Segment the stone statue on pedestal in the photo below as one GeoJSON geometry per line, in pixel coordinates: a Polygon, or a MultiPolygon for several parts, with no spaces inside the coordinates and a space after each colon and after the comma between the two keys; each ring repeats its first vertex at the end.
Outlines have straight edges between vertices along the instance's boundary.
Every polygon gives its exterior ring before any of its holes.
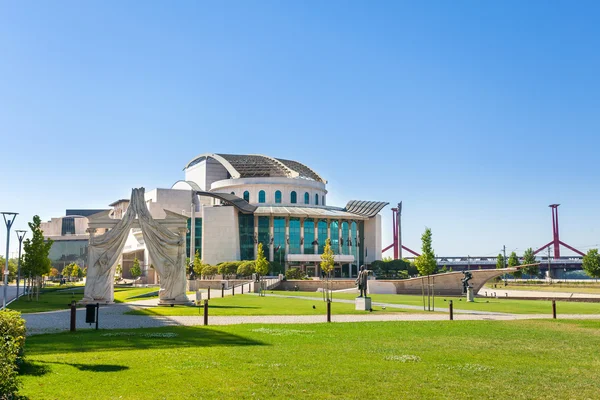
{"type": "Polygon", "coordinates": [[[463,294],[466,294],[468,291],[469,286],[468,281],[472,279],[472,273],[468,271],[462,271],[464,277],[461,281],[463,285],[463,294]]]}
{"type": "Polygon", "coordinates": [[[363,293],[364,293],[364,297],[367,297],[367,292],[368,272],[369,272],[365,267],[364,265],[361,265],[359,273],[355,283],[358,288],[360,293],[359,297],[363,297],[363,293]]]}

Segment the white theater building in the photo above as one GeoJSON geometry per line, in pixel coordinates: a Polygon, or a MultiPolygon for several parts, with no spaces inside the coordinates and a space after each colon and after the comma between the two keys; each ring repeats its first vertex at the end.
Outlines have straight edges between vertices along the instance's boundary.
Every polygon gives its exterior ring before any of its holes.
{"type": "MultiPolygon", "coordinates": [[[[146,201],[153,218],[164,218],[166,209],[187,217],[189,226],[187,253],[198,251],[204,262],[214,265],[226,261],[255,259],[258,243],[262,243],[266,258],[282,267],[277,273],[291,267],[300,267],[310,276],[320,276],[319,263],[326,239],[330,237],[336,264],[335,277],[352,277],[357,275],[358,266],[381,259],[381,218],[379,213],[388,203],[369,201],[349,201],[344,208],[327,204],[327,181],[310,168],[300,162],[259,155],[238,155],[205,153],[193,158],[184,168],[185,178],[175,183],[171,189],[157,189],[146,192],[146,201]]],[[[132,230],[123,251],[122,261],[124,266],[137,257],[150,275],[148,268],[152,263],[145,248],[141,232],[132,230]]],[[[128,200],[121,200],[111,204],[114,217],[119,218],[127,207],[128,200]]]]}

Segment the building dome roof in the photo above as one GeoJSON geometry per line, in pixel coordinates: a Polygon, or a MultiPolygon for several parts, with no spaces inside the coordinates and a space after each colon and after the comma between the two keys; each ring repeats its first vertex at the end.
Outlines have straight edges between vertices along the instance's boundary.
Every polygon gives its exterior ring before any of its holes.
{"type": "Polygon", "coordinates": [[[228,171],[232,178],[273,177],[299,178],[313,180],[318,182],[327,183],[322,177],[309,167],[297,161],[275,158],[263,155],[243,155],[223,154],[205,153],[195,157],[185,165],[184,170],[189,168],[209,158],[216,160],[224,166],[228,171]]]}

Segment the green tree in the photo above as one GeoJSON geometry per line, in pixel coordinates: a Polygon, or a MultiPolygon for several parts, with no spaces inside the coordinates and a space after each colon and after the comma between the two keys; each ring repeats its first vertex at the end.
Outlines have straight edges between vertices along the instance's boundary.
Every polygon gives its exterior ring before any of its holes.
{"type": "MultiPolygon", "coordinates": [[[[8,268],[9,272],[8,277],[8,282],[12,282],[16,280],[18,268],[18,259],[14,258],[10,258],[8,262],[8,268]]],[[[4,271],[6,263],[4,257],[0,255],[0,267],[2,272],[4,271]]]]}
{"type": "MultiPolygon", "coordinates": [[[[198,250],[196,250],[194,257],[193,268],[194,272],[198,278],[202,276],[202,270],[204,266],[204,263],[203,263],[198,250]]],[[[190,263],[186,264],[189,265],[189,264],[190,263]]]]}
{"type": "Polygon", "coordinates": [[[426,228],[425,232],[423,233],[421,238],[422,242],[422,250],[421,255],[416,258],[415,264],[421,276],[430,275],[436,271],[437,267],[437,263],[432,245],[432,233],[430,228],[426,228]]]}
{"type": "Polygon", "coordinates": [[[533,264],[537,264],[534,253],[532,247],[525,250],[523,257],[523,265],[529,265],[523,268],[523,272],[530,276],[535,276],[539,274],[539,265],[530,265],[533,264]]]}
{"type": "Polygon", "coordinates": [[[260,278],[268,273],[269,263],[266,258],[264,254],[263,247],[262,243],[258,243],[257,254],[255,262],[255,270],[258,277],[259,282],[260,286],[260,295],[264,295],[262,278],[260,278]]]}
{"type": "Polygon", "coordinates": [[[71,272],[71,277],[76,278],[81,278],[83,275],[81,268],[76,264],[74,264],[74,265],[71,272]]]}
{"type": "Polygon", "coordinates": [[[218,268],[219,267],[208,264],[203,264],[202,272],[201,272],[204,277],[205,278],[212,279],[218,272],[218,268]]]}
{"type": "Polygon", "coordinates": [[[290,268],[285,272],[286,279],[291,280],[300,280],[305,278],[306,274],[300,268],[294,267],[295,268],[290,268]]]}
{"type": "Polygon", "coordinates": [[[237,270],[237,274],[244,277],[248,277],[252,275],[255,271],[255,261],[251,260],[249,261],[244,261],[239,265],[237,270]]]}
{"type": "Polygon", "coordinates": [[[72,273],[73,267],[73,266],[77,264],[71,263],[65,266],[64,266],[61,272],[61,275],[65,278],[70,278],[72,273]]]}
{"type": "Polygon", "coordinates": [[[499,269],[505,268],[505,262],[504,257],[503,255],[499,253],[497,257],[496,268],[499,269]]]}
{"type": "Polygon", "coordinates": [[[59,274],[59,273],[58,269],[54,268],[51,268],[51,270],[49,274],[49,276],[54,278],[58,276],[59,274]]]}
{"type": "Polygon", "coordinates": [[[590,249],[587,253],[583,258],[583,262],[582,267],[586,274],[593,278],[600,278],[600,257],[598,249],[590,249]]]}
{"type": "Polygon", "coordinates": [[[323,254],[321,256],[321,261],[320,265],[321,269],[325,274],[323,293],[324,301],[331,301],[332,297],[332,291],[330,277],[331,279],[331,273],[334,269],[334,254],[331,248],[331,240],[328,238],[325,243],[323,254]]]}
{"type": "MultiPolygon", "coordinates": [[[[520,265],[519,259],[515,252],[513,251],[510,255],[508,261],[508,267],[516,267],[520,265]]],[[[522,275],[522,270],[518,270],[512,273],[512,274],[515,278],[519,279],[522,275]]]]}
{"type": "MultiPolygon", "coordinates": [[[[28,224],[33,237],[23,240],[23,249],[24,253],[21,265],[22,269],[22,276],[34,278],[37,283],[37,297],[39,301],[39,290],[42,276],[49,274],[51,267],[51,261],[49,258],[49,253],[53,243],[51,239],[45,240],[43,233],[40,227],[41,221],[39,216],[35,215],[32,222],[28,224]]],[[[30,287],[32,283],[30,279],[30,287]]]]}
{"type": "Polygon", "coordinates": [[[115,271],[115,277],[114,275],[115,281],[116,281],[120,280],[122,276],[122,266],[119,262],[119,264],[117,264],[115,271]]]}
{"type": "Polygon", "coordinates": [[[137,257],[134,259],[132,267],[130,269],[130,273],[133,278],[136,279],[140,276],[141,276],[142,273],[139,260],[138,261],[137,257]]]}

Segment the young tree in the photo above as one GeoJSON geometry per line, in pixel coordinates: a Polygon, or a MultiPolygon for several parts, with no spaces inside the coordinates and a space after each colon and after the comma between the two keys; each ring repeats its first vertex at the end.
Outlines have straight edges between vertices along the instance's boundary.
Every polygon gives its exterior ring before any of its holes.
{"type": "Polygon", "coordinates": [[[119,264],[117,264],[115,272],[115,281],[117,281],[121,279],[122,275],[122,266],[119,262],[119,264]]]}
{"type": "Polygon", "coordinates": [[[258,243],[257,256],[255,262],[255,270],[258,277],[259,282],[260,286],[260,295],[264,295],[263,290],[263,286],[262,277],[268,273],[269,263],[266,258],[264,254],[263,247],[262,243],[258,243]]]}
{"type": "Polygon", "coordinates": [[[255,266],[254,268],[255,261],[244,261],[238,266],[237,273],[237,274],[243,277],[248,277],[252,275],[255,271],[255,266]]]}
{"type": "Polygon", "coordinates": [[[82,271],[78,264],[74,264],[71,273],[71,277],[75,278],[79,278],[82,277],[82,271]]]}
{"type": "Polygon", "coordinates": [[[499,253],[497,257],[496,268],[499,269],[505,268],[505,261],[503,255],[499,253]]]}
{"type": "Polygon", "coordinates": [[[134,259],[132,267],[130,269],[130,273],[133,278],[136,279],[140,276],[141,276],[142,273],[139,260],[138,261],[137,257],[134,259]]]}
{"type": "Polygon", "coordinates": [[[598,249],[590,249],[587,253],[583,258],[583,262],[582,267],[586,274],[593,278],[600,279],[600,257],[598,249]]]}
{"type": "MultiPolygon", "coordinates": [[[[529,249],[526,249],[523,255],[523,265],[533,264],[537,264],[532,248],[527,248],[529,249]]],[[[523,268],[523,272],[530,276],[534,276],[539,274],[539,265],[530,265],[523,268]]]]}
{"type": "Polygon", "coordinates": [[[58,269],[54,268],[51,268],[51,270],[49,274],[49,276],[54,278],[58,276],[59,274],[59,273],[58,269]]]}
{"type": "MultiPolygon", "coordinates": [[[[519,259],[515,252],[513,251],[510,255],[508,261],[508,267],[516,267],[520,265],[519,259]]],[[[517,279],[521,278],[522,274],[521,269],[516,271],[511,274],[517,279]]]]}
{"type": "Polygon", "coordinates": [[[437,263],[432,245],[432,233],[430,228],[426,228],[426,229],[421,238],[422,242],[422,250],[421,255],[416,258],[415,264],[421,276],[430,275],[436,271],[437,267],[437,263]]]}
{"type": "MultiPolygon", "coordinates": [[[[50,271],[51,267],[51,261],[48,256],[53,242],[51,239],[45,240],[40,226],[41,220],[39,216],[35,215],[32,222],[28,224],[32,234],[32,237],[24,240],[23,245],[23,249],[24,253],[21,265],[22,269],[22,276],[34,278],[37,284],[37,298],[39,301],[39,293],[40,279],[43,275],[47,275],[50,271]]],[[[30,278],[30,285],[32,284],[30,278]]]]}
{"type": "Polygon", "coordinates": [[[331,276],[331,273],[334,269],[334,254],[331,248],[331,240],[328,238],[326,241],[323,253],[321,256],[321,261],[320,265],[321,269],[325,274],[325,278],[323,291],[324,297],[324,301],[331,301],[331,284],[330,280],[331,276]]]}
{"type": "MultiPolygon", "coordinates": [[[[201,277],[202,275],[202,270],[204,266],[204,265],[200,257],[199,250],[196,250],[194,257],[193,266],[194,273],[195,273],[197,277],[201,277]]],[[[186,264],[189,265],[189,264],[190,263],[186,264]]]]}
{"type": "MultiPolygon", "coordinates": [[[[18,269],[18,260],[15,258],[10,258],[8,262],[8,268],[9,272],[8,277],[8,283],[12,282],[16,280],[18,269]]],[[[0,256],[0,267],[3,272],[5,265],[5,258],[2,256],[0,256]]]]}

